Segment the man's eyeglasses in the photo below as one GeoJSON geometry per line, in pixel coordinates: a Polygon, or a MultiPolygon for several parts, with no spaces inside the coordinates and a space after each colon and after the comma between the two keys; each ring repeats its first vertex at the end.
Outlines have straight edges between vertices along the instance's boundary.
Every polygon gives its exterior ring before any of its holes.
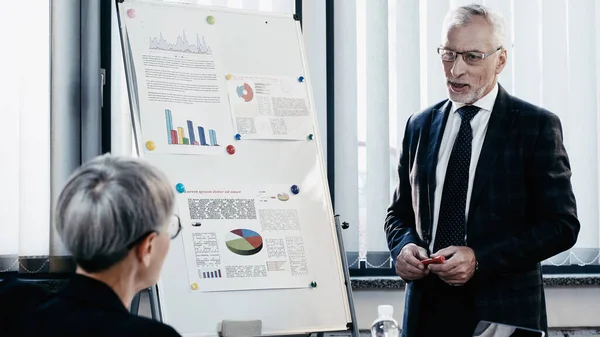
{"type": "Polygon", "coordinates": [[[437,50],[437,51],[441,58],[443,62],[454,62],[458,55],[462,55],[463,59],[467,64],[471,65],[475,65],[481,63],[484,59],[502,49],[502,45],[492,52],[488,53],[474,52],[476,51],[458,52],[444,49],[440,47],[437,50]]]}
{"type": "MultiPolygon", "coordinates": [[[[182,229],[181,221],[178,215],[173,215],[170,219],[168,225],[168,233],[171,240],[175,239],[178,236],[182,229]]],[[[130,249],[141,242],[149,235],[152,233],[160,233],[156,230],[152,230],[142,235],[137,239],[127,245],[127,249],[130,249]]]]}

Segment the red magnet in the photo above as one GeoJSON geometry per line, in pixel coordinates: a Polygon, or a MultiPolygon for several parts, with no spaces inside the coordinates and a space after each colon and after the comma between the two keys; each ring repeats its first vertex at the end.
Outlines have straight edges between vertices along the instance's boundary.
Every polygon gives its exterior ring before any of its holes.
{"type": "Polygon", "coordinates": [[[422,260],[421,263],[426,266],[426,265],[433,264],[440,264],[444,262],[445,261],[445,257],[443,256],[438,256],[440,257],[429,258],[431,259],[422,260]]]}
{"type": "Polygon", "coordinates": [[[226,149],[229,154],[234,154],[235,152],[235,147],[232,145],[228,145],[226,149]]]}

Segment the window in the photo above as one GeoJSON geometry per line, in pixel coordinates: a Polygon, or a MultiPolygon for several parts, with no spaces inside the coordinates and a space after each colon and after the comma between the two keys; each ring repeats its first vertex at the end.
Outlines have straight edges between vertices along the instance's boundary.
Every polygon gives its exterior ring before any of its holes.
{"type": "MultiPolygon", "coordinates": [[[[436,49],[439,45],[443,18],[450,7],[473,2],[460,0],[442,1],[335,1],[335,136],[335,190],[334,195],[336,212],[352,226],[343,234],[351,268],[379,268],[390,273],[391,262],[383,229],[384,219],[397,178],[398,151],[406,121],[411,114],[446,98],[442,67],[436,49]]],[[[575,248],[543,262],[547,266],[599,265],[600,231],[599,194],[599,168],[600,58],[600,4],[592,0],[514,1],[507,0],[474,0],[502,13],[506,21],[508,62],[498,81],[509,93],[550,110],[561,118],[566,147],[570,157],[573,174],[572,181],[577,200],[581,231],[575,248]]]]}
{"type": "Polygon", "coordinates": [[[73,270],[74,264],[52,225],[53,207],[65,183],[82,161],[100,154],[101,136],[99,132],[100,108],[97,104],[100,100],[99,73],[97,51],[100,43],[95,24],[100,14],[91,3],[74,4],[70,2],[39,3],[33,4],[14,2],[0,13],[0,29],[13,34],[5,34],[4,43],[10,51],[0,54],[0,61],[4,67],[0,93],[5,130],[0,135],[0,152],[4,161],[0,170],[0,266],[0,274],[18,272],[38,277],[43,275],[68,273],[73,270]]]}
{"type": "Polygon", "coordinates": [[[20,263],[19,257],[48,256],[50,252],[50,206],[51,202],[50,155],[51,151],[50,140],[51,121],[50,108],[50,4],[34,5],[15,2],[0,12],[0,30],[8,33],[3,35],[3,44],[9,48],[0,54],[0,62],[3,66],[2,79],[0,87],[2,111],[3,131],[0,135],[0,153],[2,160],[0,179],[0,250],[0,273],[21,270],[29,271],[26,264],[20,263]],[[16,13],[26,13],[26,15],[16,15],[16,13]]]}

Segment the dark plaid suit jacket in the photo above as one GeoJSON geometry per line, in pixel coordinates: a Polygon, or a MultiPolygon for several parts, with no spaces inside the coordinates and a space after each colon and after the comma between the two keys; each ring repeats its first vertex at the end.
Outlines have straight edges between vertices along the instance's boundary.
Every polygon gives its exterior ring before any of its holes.
{"type": "MultiPolygon", "coordinates": [[[[467,245],[474,250],[479,267],[470,282],[475,292],[477,314],[479,319],[538,329],[547,330],[545,302],[540,262],[570,248],[575,244],[580,228],[576,213],[576,204],[570,181],[571,174],[569,160],[563,144],[562,128],[559,118],[551,112],[511,96],[500,86],[491,116],[475,175],[467,222],[467,245]]],[[[432,238],[433,200],[436,183],[435,174],[439,148],[452,102],[445,100],[412,116],[407,123],[398,167],[399,183],[388,211],[385,228],[389,248],[394,262],[404,244],[414,243],[427,249],[432,238]]],[[[428,291],[421,281],[407,283],[403,333],[406,337],[414,335],[421,293],[428,291]]]]}

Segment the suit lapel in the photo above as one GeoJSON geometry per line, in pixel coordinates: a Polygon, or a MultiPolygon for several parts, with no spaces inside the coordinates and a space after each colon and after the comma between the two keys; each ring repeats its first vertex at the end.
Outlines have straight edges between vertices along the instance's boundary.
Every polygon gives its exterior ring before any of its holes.
{"type": "Polygon", "coordinates": [[[495,163],[498,156],[506,142],[515,119],[517,111],[513,109],[512,99],[508,93],[498,84],[499,88],[498,94],[490,118],[484,142],[476,169],[469,209],[469,219],[471,218],[479,200],[482,192],[489,181],[495,163]]]}
{"type": "Polygon", "coordinates": [[[427,170],[427,179],[429,214],[429,219],[427,233],[429,236],[433,221],[434,203],[434,197],[436,185],[436,168],[438,159],[438,155],[444,131],[451,105],[450,100],[449,100],[438,109],[433,109],[431,119],[427,156],[427,161],[428,165],[427,170]]]}

